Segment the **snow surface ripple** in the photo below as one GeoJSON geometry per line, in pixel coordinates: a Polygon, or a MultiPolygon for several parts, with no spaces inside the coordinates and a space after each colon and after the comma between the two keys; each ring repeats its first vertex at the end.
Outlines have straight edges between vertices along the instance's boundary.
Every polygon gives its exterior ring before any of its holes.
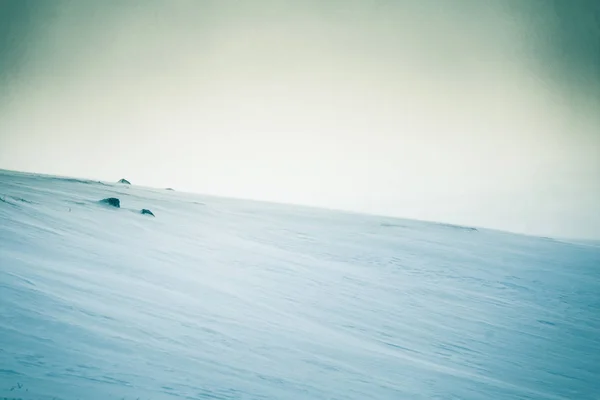
{"type": "Polygon", "coordinates": [[[579,244],[486,230],[473,230],[455,226],[189,194],[166,190],[0,171],[0,399],[155,399],[600,399],[600,248],[594,244],[579,244]],[[120,197],[122,209],[111,209],[96,202],[105,197],[120,197]],[[151,208],[157,218],[138,214],[141,208],[151,208]]]}

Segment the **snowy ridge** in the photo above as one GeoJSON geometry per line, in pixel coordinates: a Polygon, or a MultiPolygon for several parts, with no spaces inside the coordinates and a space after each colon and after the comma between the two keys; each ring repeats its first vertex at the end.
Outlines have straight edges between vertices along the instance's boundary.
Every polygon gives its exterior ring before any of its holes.
{"type": "Polygon", "coordinates": [[[571,243],[479,229],[188,194],[175,191],[39,175],[0,171],[0,399],[107,399],[600,399],[600,247],[571,243]],[[97,201],[110,196],[121,199],[121,209],[102,206],[97,201]],[[153,210],[156,219],[138,213],[143,207],[153,210]]]}

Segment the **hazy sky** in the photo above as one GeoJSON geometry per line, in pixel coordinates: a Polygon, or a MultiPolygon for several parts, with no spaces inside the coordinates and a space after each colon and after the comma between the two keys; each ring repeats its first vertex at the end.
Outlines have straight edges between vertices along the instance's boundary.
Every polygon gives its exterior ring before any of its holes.
{"type": "Polygon", "coordinates": [[[362,0],[112,1],[0,0],[0,168],[84,177],[115,181],[123,177],[139,184],[231,196],[324,206],[365,212],[498,228],[541,235],[600,237],[600,2],[594,0],[362,0]]]}

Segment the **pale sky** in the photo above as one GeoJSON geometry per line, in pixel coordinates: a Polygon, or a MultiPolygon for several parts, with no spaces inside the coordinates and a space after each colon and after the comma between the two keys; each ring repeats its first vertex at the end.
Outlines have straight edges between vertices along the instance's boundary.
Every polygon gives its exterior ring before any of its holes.
{"type": "Polygon", "coordinates": [[[124,177],[137,184],[228,196],[312,205],[386,215],[480,226],[545,236],[600,238],[600,2],[593,0],[318,0],[120,1],[0,0],[0,168],[115,181],[124,177]]]}

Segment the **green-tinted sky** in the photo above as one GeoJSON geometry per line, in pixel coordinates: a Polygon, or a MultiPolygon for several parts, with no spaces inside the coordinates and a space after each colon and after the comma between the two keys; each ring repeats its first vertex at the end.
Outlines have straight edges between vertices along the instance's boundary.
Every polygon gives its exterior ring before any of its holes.
{"type": "Polygon", "coordinates": [[[551,236],[600,237],[600,1],[567,0],[261,1],[106,1],[0,0],[0,168],[115,180],[125,177],[136,183],[225,195],[298,203],[490,227],[551,236]]]}

